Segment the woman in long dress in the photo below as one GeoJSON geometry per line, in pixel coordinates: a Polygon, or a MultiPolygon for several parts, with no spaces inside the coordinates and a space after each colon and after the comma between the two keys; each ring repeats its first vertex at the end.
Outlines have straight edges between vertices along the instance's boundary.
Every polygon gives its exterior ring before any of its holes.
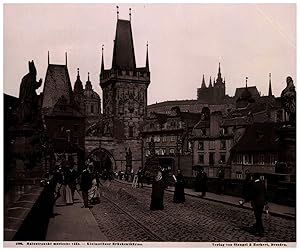
{"type": "Polygon", "coordinates": [[[184,185],[184,178],[182,174],[180,169],[178,169],[177,174],[175,181],[175,188],[173,200],[174,203],[181,203],[185,202],[184,185]]]}
{"type": "Polygon", "coordinates": [[[65,194],[65,203],[68,205],[72,205],[73,203],[73,197],[71,187],[72,189],[72,180],[71,173],[69,169],[70,169],[70,164],[68,163],[67,162],[65,168],[64,172],[64,176],[65,194]]]}
{"type": "Polygon", "coordinates": [[[151,202],[150,209],[154,211],[155,210],[163,210],[164,208],[163,200],[164,192],[164,187],[165,185],[162,179],[162,174],[159,170],[153,182],[152,187],[151,202]]]}

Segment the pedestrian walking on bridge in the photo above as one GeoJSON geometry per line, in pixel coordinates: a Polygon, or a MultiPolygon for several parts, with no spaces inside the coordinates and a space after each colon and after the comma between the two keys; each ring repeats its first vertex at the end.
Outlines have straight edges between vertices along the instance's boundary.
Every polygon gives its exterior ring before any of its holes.
{"type": "Polygon", "coordinates": [[[267,196],[265,184],[263,180],[261,180],[260,175],[259,173],[254,173],[253,176],[253,181],[252,186],[250,192],[251,205],[254,211],[255,218],[257,222],[253,225],[252,230],[254,234],[260,237],[264,237],[264,228],[262,220],[262,216],[265,205],[267,208],[267,196]]]}
{"type": "Polygon", "coordinates": [[[181,203],[185,202],[184,185],[184,177],[180,169],[178,169],[176,177],[173,175],[175,183],[175,188],[173,200],[174,203],[181,203]]]}
{"type": "Polygon", "coordinates": [[[153,182],[152,186],[151,203],[150,208],[152,211],[157,210],[162,210],[164,209],[164,205],[163,201],[164,191],[165,185],[162,179],[162,175],[161,171],[158,171],[156,176],[153,182]]]}

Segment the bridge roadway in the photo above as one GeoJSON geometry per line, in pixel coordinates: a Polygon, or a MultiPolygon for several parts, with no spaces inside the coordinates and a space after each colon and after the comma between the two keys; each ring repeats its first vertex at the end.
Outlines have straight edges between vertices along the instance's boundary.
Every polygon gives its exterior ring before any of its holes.
{"type": "Polygon", "coordinates": [[[227,203],[213,201],[193,196],[186,196],[185,204],[173,204],[173,191],[166,191],[164,198],[165,209],[161,211],[153,211],[149,210],[151,191],[150,187],[138,188],[133,188],[128,184],[116,181],[106,182],[100,187],[101,193],[101,202],[90,209],[81,208],[82,201],[78,193],[76,193],[76,203],[70,206],[54,206],[54,216],[50,221],[46,240],[67,241],[75,240],[80,241],[106,241],[163,242],[277,242],[296,242],[296,222],[294,217],[282,217],[278,215],[262,215],[266,233],[264,237],[256,237],[243,229],[255,222],[252,210],[231,205],[227,203]]]}

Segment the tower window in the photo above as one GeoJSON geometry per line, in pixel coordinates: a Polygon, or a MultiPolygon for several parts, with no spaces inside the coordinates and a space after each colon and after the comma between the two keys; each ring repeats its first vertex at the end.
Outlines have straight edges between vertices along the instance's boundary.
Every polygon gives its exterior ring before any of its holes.
{"type": "Polygon", "coordinates": [[[133,137],[133,135],[134,127],[133,126],[129,126],[129,137],[133,137]]]}
{"type": "Polygon", "coordinates": [[[91,105],[91,112],[93,115],[94,111],[94,105],[91,105]]]}

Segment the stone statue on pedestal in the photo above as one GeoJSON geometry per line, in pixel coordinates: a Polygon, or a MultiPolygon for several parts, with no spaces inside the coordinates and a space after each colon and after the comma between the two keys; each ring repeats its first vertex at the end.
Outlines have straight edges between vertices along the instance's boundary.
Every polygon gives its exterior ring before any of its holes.
{"type": "Polygon", "coordinates": [[[38,101],[38,97],[35,90],[39,88],[40,87],[42,83],[42,79],[39,80],[39,82],[36,82],[36,78],[37,72],[33,61],[29,62],[29,73],[25,75],[22,79],[20,87],[19,95],[19,99],[20,101],[17,114],[18,114],[18,119],[20,124],[30,123],[34,120],[37,113],[38,101]]]}
{"type": "Polygon", "coordinates": [[[289,117],[289,120],[293,126],[296,122],[296,95],[295,86],[293,82],[293,80],[289,75],[286,80],[287,85],[285,89],[282,91],[281,95],[281,99],[282,105],[284,109],[287,113],[289,117]]]}

